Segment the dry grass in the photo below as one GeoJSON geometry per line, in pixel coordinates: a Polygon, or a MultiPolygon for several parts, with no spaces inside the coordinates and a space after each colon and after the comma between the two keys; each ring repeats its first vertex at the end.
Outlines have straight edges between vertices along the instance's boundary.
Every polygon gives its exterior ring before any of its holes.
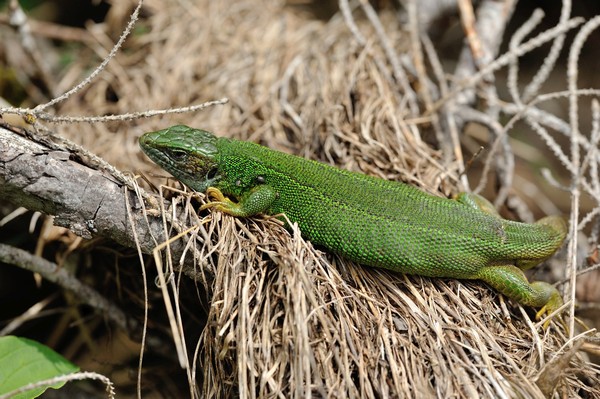
{"type": "MultiPolygon", "coordinates": [[[[560,365],[554,364],[575,340],[554,322],[547,331],[530,321],[531,316],[511,302],[506,302],[482,283],[412,277],[365,268],[320,251],[270,218],[239,220],[213,212],[191,239],[201,255],[197,265],[213,274],[205,288],[211,297],[207,324],[198,342],[191,342],[189,356],[197,372],[190,375],[191,393],[202,398],[243,397],[543,397],[553,391],[561,397],[600,397],[598,365],[591,364],[583,353],[577,353],[560,365]],[[536,379],[560,369],[560,376],[549,385],[537,386],[536,379]]],[[[59,114],[100,115],[188,105],[228,96],[230,103],[198,113],[126,122],[64,126],[66,135],[121,168],[158,172],[141,154],[136,139],[144,132],[180,122],[213,131],[219,135],[251,140],[281,150],[392,180],[406,181],[438,195],[450,195],[468,187],[460,149],[450,137],[452,107],[463,107],[456,92],[437,107],[448,83],[433,76],[430,57],[426,62],[430,80],[425,81],[408,56],[395,66],[380,35],[359,9],[353,19],[366,42],[360,43],[340,14],[325,23],[294,6],[268,0],[179,2],[148,0],[144,6],[144,17],[139,25],[148,31],[133,37],[94,83],[60,107],[59,114]],[[412,101],[401,84],[399,65],[407,66],[409,89],[414,91],[412,101]],[[430,144],[442,136],[446,152],[433,150],[430,144]],[[434,101],[424,99],[425,87],[434,101]]],[[[415,47],[395,11],[384,8],[378,13],[387,39],[397,54],[408,54],[415,47]]],[[[115,35],[130,10],[114,8],[107,22],[115,35]]],[[[84,69],[90,62],[82,57],[58,87],[71,87],[78,68],[84,69]]],[[[107,49],[117,38],[90,31],[107,49]]],[[[187,218],[190,227],[208,214],[187,218]]],[[[99,46],[94,50],[101,58],[108,52],[99,46]]],[[[462,137],[467,146],[474,139],[462,137]]]]}
{"type": "MultiPolygon", "coordinates": [[[[242,230],[232,218],[226,217],[217,222],[216,246],[209,249],[219,255],[209,258],[216,276],[208,325],[202,336],[200,366],[205,379],[201,397],[256,396],[306,397],[312,394],[318,397],[472,397],[541,397],[533,381],[544,364],[552,359],[566,338],[553,327],[545,333],[529,324],[526,314],[509,315],[505,305],[482,284],[401,276],[388,272],[366,269],[316,251],[295,232],[292,237],[273,223],[257,221],[248,222],[242,230]]],[[[564,373],[561,389],[571,394],[586,385],[572,373],[564,373]]],[[[597,372],[577,356],[570,366],[594,380],[597,372]]]]}

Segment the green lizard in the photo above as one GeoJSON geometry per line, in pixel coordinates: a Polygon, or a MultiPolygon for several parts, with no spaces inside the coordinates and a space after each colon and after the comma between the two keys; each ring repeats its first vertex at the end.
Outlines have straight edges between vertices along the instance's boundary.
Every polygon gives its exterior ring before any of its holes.
{"type": "Polygon", "coordinates": [[[205,131],[179,125],[158,131],[146,133],[140,139],[140,147],[155,162],[192,189],[206,193],[213,200],[201,208],[212,208],[240,218],[264,213],[270,215],[285,214],[290,221],[297,223],[303,236],[312,242],[360,264],[421,276],[482,280],[508,297],[524,305],[541,308],[536,317],[553,312],[562,305],[562,298],[554,287],[544,282],[528,282],[523,272],[551,256],[563,243],[567,230],[564,219],[556,216],[545,217],[533,225],[502,219],[488,201],[474,194],[460,193],[455,200],[437,197],[403,183],[390,181],[336,168],[325,164],[272,150],[259,144],[218,137],[205,131]]]}

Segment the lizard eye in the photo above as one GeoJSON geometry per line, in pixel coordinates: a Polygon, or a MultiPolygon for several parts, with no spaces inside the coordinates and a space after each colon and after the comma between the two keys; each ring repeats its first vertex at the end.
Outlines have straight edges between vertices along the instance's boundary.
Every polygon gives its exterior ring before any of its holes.
{"type": "Polygon", "coordinates": [[[170,155],[170,159],[171,158],[175,161],[179,162],[183,161],[187,158],[187,154],[185,151],[177,150],[173,150],[169,151],[170,155]]]}

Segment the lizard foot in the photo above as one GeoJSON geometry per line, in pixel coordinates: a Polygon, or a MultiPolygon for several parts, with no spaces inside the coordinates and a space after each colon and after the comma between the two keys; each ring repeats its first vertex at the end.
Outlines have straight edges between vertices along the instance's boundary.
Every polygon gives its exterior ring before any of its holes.
{"type": "Polygon", "coordinates": [[[209,187],[206,192],[207,198],[214,199],[201,206],[199,209],[201,211],[208,209],[213,209],[229,214],[235,215],[238,205],[225,196],[218,188],[213,187],[209,187]]]}
{"type": "MultiPolygon", "coordinates": [[[[542,308],[538,312],[536,316],[538,320],[545,315],[550,315],[561,307],[563,303],[560,293],[551,285],[545,282],[536,281],[530,284],[527,280],[522,270],[513,265],[498,265],[500,266],[486,267],[478,272],[477,277],[508,297],[523,305],[542,308]]],[[[551,319],[547,319],[542,327],[547,328],[551,319]]]]}
{"type": "MultiPolygon", "coordinates": [[[[549,316],[557,310],[563,305],[563,300],[559,293],[554,289],[551,295],[546,304],[545,303],[535,315],[536,320],[541,320],[544,316],[549,316]]],[[[547,329],[552,318],[548,318],[543,324],[543,328],[547,329]]],[[[541,282],[535,282],[530,285],[534,286],[542,284],[545,286],[549,286],[549,284],[541,282]]],[[[560,322],[566,327],[564,321],[561,316],[558,314],[554,316],[558,317],[560,322]]]]}

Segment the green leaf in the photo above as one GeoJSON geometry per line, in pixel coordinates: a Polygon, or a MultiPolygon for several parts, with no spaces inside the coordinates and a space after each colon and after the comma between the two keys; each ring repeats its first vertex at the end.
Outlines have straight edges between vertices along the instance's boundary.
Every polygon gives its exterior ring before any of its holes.
{"type": "MultiPolygon", "coordinates": [[[[32,340],[11,336],[0,337],[0,395],[4,394],[28,384],[79,371],[79,368],[48,347],[32,340]]],[[[56,384],[42,387],[22,393],[12,397],[16,399],[24,399],[35,398],[51,387],[56,389],[62,387],[66,382],[61,382],[56,384]]]]}

